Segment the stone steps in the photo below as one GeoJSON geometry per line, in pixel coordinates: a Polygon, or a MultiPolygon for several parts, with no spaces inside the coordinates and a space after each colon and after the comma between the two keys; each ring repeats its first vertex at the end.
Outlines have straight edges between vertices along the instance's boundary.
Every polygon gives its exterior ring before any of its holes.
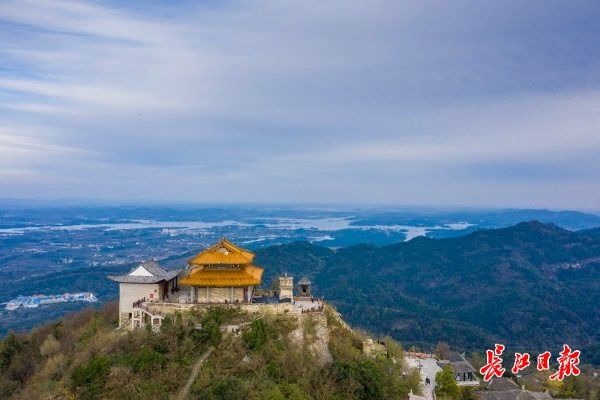
{"type": "Polygon", "coordinates": [[[185,400],[188,398],[190,390],[198,375],[200,371],[202,366],[206,360],[212,353],[215,350],[214,347],[210,347],[197,361],[194,365],[191,372],[185,384],[181,390],[177,398],[179,400],[185,400]]]}

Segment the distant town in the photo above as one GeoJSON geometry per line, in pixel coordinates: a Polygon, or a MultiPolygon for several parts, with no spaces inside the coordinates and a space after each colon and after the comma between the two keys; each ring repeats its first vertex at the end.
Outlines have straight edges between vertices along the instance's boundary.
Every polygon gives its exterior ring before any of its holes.
{"type": "Polygon", "coordinates": [[[29,296],[19,296],[6,303],[6,310],[15,310],[21,307],[28,308],[36,308],[41,305],[65,302],[73,302],[77,301],[90,302],[97,302],[98,300],[94,293],[90,292],[80,292],[76,293],[66,293],[59,295],[44,295],[40,294],[29,296]]]}

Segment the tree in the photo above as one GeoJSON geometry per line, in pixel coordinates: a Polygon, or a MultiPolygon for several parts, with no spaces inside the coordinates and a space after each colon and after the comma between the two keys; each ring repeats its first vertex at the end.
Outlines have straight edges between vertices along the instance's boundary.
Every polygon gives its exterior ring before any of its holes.
{"type": "Polygon", "coordinates": [[[260,318],[252,321],[252,326],[250,330],[244,333],[243,338],[245,342],[249,349],[254,350],[259,350],[263,346],[267,339],[267,333],[264,321],[260,318]]]}
{"type": "Polygon", "coordinates": [[[11,330],[4,341],[0,343],[0,368],[4,369],[8,367],[11,363],[15,355],[19,353],[22,349],[22,344],[15,334],[11,330]]]}
{"type": "Polygon", "coordinates": [[[386,336],[384,339],[388,355],[391,358],[402,364],[404,363],[404,353],[402,345],[389,336],[386,336]]]}
{"type": "Polygon", "coordinates": [[[437,358],[441,360],[445,360],[448,359],[450,353],[450,349],[448,344],[445,342],[441,342],[441,341],[437,343],[435,350],[435,354],[437,358]]]}
{"type": "Polygon", "coordinates": [[[448,364],[441,371],[436,374],[436,387],[435,391],[438,398],[445,400],[460,400],[462,395],[461,390],[456,381],[452,368],[448,364]]]}
{"type": "Polygon", "coordinates": [[[220,327],[217,322],[213,320],[210,320],[203,324],[201,332],[205,340],[206,340],[213,345],[217,345],[221,341],[222,337],[222,333],[221,332],[220,327]]]}

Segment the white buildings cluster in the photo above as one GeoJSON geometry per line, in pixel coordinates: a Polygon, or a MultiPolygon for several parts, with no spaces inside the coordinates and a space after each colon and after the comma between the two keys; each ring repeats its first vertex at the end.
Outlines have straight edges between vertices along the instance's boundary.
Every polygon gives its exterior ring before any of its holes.
{"type": "Polygon", "coordinates": [[[65,302],[81,301],[88,302],[94,302],[98,301],[93,292],[80,292],[76,293],[66,293],[59,295],[43,295],[41,294],[29,296],[19,296],[6,303],[6,310],[14,310],[21,307],[28,308],[36,308],[41,305],[65,302]]]}

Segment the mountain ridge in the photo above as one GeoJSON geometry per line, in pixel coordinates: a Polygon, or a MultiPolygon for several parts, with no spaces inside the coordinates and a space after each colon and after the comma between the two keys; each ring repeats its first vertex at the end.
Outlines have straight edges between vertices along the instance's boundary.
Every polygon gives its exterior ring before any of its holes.
{"type": "MultiPolygon", "coordinates": [[[[257,251],[257,261],[271,273],[281,273],[287,266],[280,261],[289,257],[298,261],[296,271],[286,271],[307,275],[315,282],[318,293],[326,294],[351,323],[394,336],[398,339],[429,347],[437,340],[446,340],[465,349],[481,348],[496,340],[503,340],[515,348],[532,351],[568,342],[582,347],[591,346],[593,352],[600,338],[594,328],[600,324],[600,314],[595,304],[600,304],[600,283],[596,275],[600,270],[600,238],[588,233],[568,231],[553,224],[530,221],[506,228],[480,230],[461,237],[442,239],[419,237],[407,242],[378,247],[360,245],[334,250],[325,250],[315,245],[288,244],[257,251]]],[[[594,352],[592,359],[599,362],[594,352]]]]}

